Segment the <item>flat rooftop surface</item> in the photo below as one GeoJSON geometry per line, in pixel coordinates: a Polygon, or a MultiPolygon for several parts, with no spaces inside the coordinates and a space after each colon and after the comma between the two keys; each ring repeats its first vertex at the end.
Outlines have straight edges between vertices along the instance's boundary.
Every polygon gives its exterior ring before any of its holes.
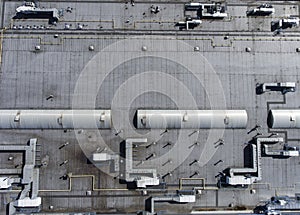
{"type": "MultiPolygon", "coordinates": [[[[296,88],[299,83],[299,53],[295,49],[300,48],[299,27],[289,28],[278,34],[271,32],[271,22],[290,15],[299,15],[299,1],[271,1],[276,11],[274,15],[263,17],[246,17],[246,11],[265,2],[259,1],[226,1],[228,17],[222,20],[204,20],[201,25],[192,30],[180,30],[174,24],[184,20],[184,1],[169,2],[165,1],[136,1],[134,6],[124,1],[38,1],[39,7],[56,8],[63,12],[63,16],[56,25],[49,25],[47,20],[26,19],[12,20],[16,8],[21,5],[20,1],[1,0],[0,5],[1,17],[0,66],[0,109],[110,109],[112,113],[112,128],[104,130],[90,129],[60,130],[0,129],[1,144],[25,144],[31,138],[38,138],[37,165],[47,160],[49,165],[40,167],[39,194],[42,198],[42,212],[87,212],[110,213],[134,213],[145,209],[146,200],[150,197],[176,193],[178,189],[185,190],[201,187],[201,194],[197,195],[196,202],[185,204],[155,203],[155,210],[180,214],[210,208],[240,207],[249,209],[275,195],[293,195],[300,192],[299,156],[282,159],[262,157],[262,180],[246,188],[236,187],[217,188],[217,175],[228,167],[244,167],[247,162],[247,145],[257,133],[249,131],[257,125],[262,136],[269,136],[273,131],[268,130],[267,121],[268,108],[279,109],[296,109],[300,108],[299,91],[283,95],[279,92],[268,92],[261,95],[256,94],[256,83],[283,82],[296,82],[296,88]],[[193,129],[171,129],[166,132],[162,129],[135,129],[133,121],[137,109],[203,109],[246,110],[248,114],[247,129],[201,129],[198,133],[193,129]],[[118,179],[123,177],[117,172],[112,172],[109,163],[93,164],[89,161],[95,151],[121,153],[120,146],[126,138],[146,137],[148,144],[135,147],[133,153],[134,169],[156,169],[163,186],[149,188],[146,194],[140,189],[132,189],[118,179]],[[150,12],[151,5],[160,6],[161,10],[157,15],[150,12]],[[224,139],[224,145],[216,145],[219,139],[224,139]],[[72,173],[72,177],[65,180],[62,176],[72,173]],[[67,141],[67,146],[59,149],[67,141]],[[59,165],[67,160],[67,164],[59,165]]],[[[1,168],[11,168],[22,164],[22,154],[0,153],[1,168]],[[8,156],[14,156],[14,160],[8,160],[8,156]]],[[[0,191],[0,212],[5,214],[7,203],[17,198],[18,192],[0,191]]],[[[299,133],[297,129],[289,129],[286,133],[289,145],[299,146],[299,133]]],[[[286,135],[279,132],[279,136],[286,135]]]]}

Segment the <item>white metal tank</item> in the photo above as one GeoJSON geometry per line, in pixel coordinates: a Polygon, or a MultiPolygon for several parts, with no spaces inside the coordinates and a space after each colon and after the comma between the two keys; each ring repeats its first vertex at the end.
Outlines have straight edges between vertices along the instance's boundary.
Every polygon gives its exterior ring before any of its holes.
{"type": "Polygon", "coordinates": [[[0,129],[75,129],[96,129],[94,128],[103,129],[109,129],[111,126],[111,110],[0,110],[0,129]]]}
{"type": "Polygon", "coordinates": [[[277,129],[283,128],[281,129],[288,128],[300,128],[300,110],[270,110],[268,114],[267,122],[269,128],[279,128],[277,129]]]}
{"type": "Polygon", "coordinates": [[[137,110],[137,128],[154,129],[178,129],[182,128],[189,129],[211,129],[215,128],[217,129],[226,128],[237,129],[246,128],[248,118],[246,110],[137,110]]]}

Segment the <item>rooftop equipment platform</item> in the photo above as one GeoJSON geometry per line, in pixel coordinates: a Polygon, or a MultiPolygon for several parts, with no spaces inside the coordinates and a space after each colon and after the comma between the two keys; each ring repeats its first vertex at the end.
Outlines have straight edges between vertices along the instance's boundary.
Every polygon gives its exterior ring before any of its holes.
{"type": "Polygon", "coordinates": [[[206,3],[208,4],[202,3],[195,3],[191,2],[193,3],[185,4],[185,10],[190,11],[197,11],[198,15],[199,18],[204,19],[209,19],[213,18],[218,19],[222,19],[228,16],[226,12],[226,6],[222,6],[222,4],[218,2],[216,3],[206,3]]]}
{"type": "Polygon", "coordinates": [[[38,8],[34,2],[25,2],[24,5],[20,6],[17,8],[16,9],[16,17],[15,15],[14,19],[47,19],[49,20],[49,24],[55,24],[59,19],[60,18],[58,9],[54,8],[38,8]]]}
{"type": "Polygon", "coordinates": [[[294,82],[284,82],[280,83],[266,83],[258,84],[256,90],[257,94],[262,94],[266,92],[275,91],[279,91],[283,94],[287,93],[288,92],[295,92],[296,88],[296,83],[294,82]]]}
{"type": "Polygon", "coordinates": [[[288,18],[281,19],[277,21],[272,21],[271,24],[271,31],[273,31],[285,29],[289,28],[298,27],[299,25],[299,19],[300,18],[291,16],[288,18]]]}
{"type": "Polygon", "coordinates": [[[275,10],[272,5],[268,4],[263,4],[254,9],[250,10],[246,12],[247,16],[267,16],[271,15],[275,13],[275,10]]]}

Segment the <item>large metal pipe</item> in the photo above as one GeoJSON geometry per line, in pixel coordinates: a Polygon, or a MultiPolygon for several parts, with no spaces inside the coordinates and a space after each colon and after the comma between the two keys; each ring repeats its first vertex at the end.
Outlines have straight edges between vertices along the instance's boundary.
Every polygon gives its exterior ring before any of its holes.
{"type": "Polygon", "coordinates": [[[0,129],[75,129],[107,129],[111,128],[111,110],[0,110],[0,129]]]}
{"type": "Polygon", "coordinates": [[[248,119],[246,110],[137,110],[137,128],[156,129],[163,129],[167,128],[172,129],[178,129],[182,128],[189,129],[211,129],[232,128],[230,129],[246,128],[248,119]]]}
{"type": "Polygon", "coordinates": [[[268,114],[267,123],[269,127],[270,128],[278,129],[293,128],[300,128],[300,110],[270,110],[268,114]]]}

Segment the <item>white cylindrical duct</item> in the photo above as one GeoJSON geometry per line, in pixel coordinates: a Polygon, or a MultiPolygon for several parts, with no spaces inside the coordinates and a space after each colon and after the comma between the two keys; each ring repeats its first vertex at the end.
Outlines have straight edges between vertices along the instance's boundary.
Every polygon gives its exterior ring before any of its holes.
{"type": "Polygon", "coordinates": [[[248,119],[246,110],[137,110],[137,128],[154,129],[178,129],[182,128],[189,129],[209,129],[232,128],[230,129],[246,128],[248,119]]]}
{"type": "Polygon", "coordinates": [[[98,129],[107,129],[111,128],[111,110],[0,110],[0,129],[98,129]]]}
{"type": "Polygon", "coordinates": [[[300,128],[300,110],[270,110],[268,114],[267,122],[269,128],[281,129],[288,128],[300,128]]]}

